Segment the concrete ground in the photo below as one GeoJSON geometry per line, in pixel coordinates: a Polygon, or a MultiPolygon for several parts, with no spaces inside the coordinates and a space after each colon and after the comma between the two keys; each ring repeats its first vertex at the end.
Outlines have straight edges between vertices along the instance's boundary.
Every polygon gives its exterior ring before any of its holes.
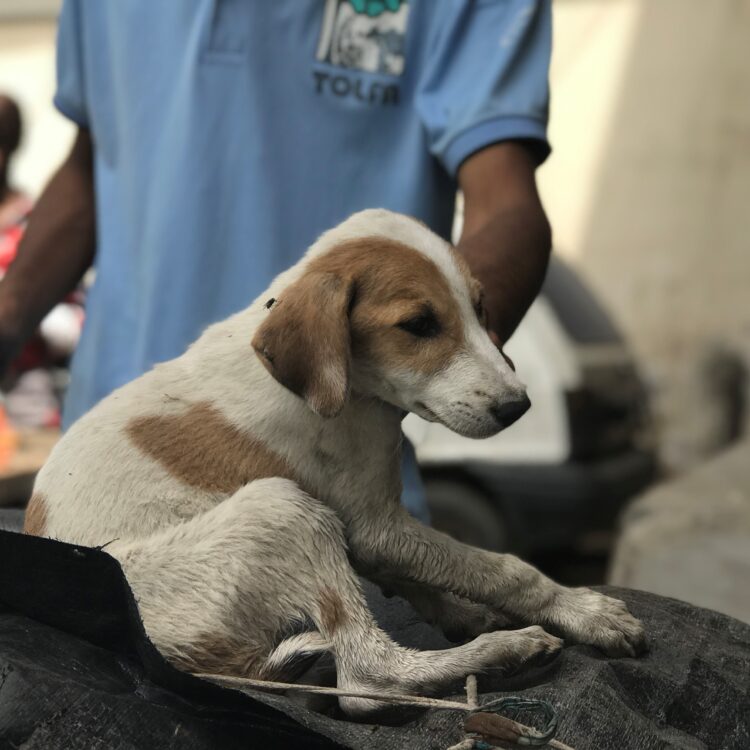
{"type": "Polygon", "coordinates": [[[727,614],[750,623],[750,441],[746,440],[690,472],[660,485],[644,494],[629,507],[622,520],[622,531],[614,554],[608,582],[615,585],[639,589],[679,599],[727,614]]]}

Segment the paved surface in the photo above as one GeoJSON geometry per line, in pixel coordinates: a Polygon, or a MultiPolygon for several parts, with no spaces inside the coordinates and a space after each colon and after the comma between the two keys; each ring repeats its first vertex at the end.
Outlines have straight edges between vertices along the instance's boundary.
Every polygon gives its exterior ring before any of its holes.
{"type": "Polygon", "coordinates": [[[750,441],[747,440],[679,478],[665,483],[648,492],[632,504],[623,518],[623,530],[615,550],[609,582],[616,585],[630,587],[677,598],[733,616],[750,623],[750,441]]]}

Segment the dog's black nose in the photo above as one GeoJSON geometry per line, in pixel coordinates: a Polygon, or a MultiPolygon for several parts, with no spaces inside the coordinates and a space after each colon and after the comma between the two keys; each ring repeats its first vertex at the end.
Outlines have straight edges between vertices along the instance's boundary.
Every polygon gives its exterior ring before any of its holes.
{"type": "Polygon", "coordinates": [[[525,394],[521,397],[510,401],[494,404],[490,409],[493,416],[500,425],[505,428],[517,421],[530,408],[531,402],[525,394]]]}

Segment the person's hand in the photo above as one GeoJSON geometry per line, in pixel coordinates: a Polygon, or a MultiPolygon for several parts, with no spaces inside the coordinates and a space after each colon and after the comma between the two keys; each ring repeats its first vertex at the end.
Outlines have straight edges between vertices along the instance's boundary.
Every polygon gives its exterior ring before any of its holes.
{"type": "Polygon", "coordinates": [[[502,334],[507,328],[505,319],[508,315],[507,304],[507,273],[498,250],[493,241],[497,242],[502,228],[496,233],[490,233],[485,226],[482,233],[491,235],[487,241],[480,241],[485,238],[480,236],[479,240],[466,238],[457,248],[466,261],[473,276],[481,283],[483,291],[483,303],[490,337],[499,348],[504,342],[502,334]]]}
{"type": "Polygon", "coordinates": [[[402,4],[403,0],[349,0],[351,5],[358,14],[365,14],[371,17],[376,17],[382,14],[384,11],[397,12],[402,4]]]}
{"type": "Polygon", "coordinates": [[[505,344],[540,289],[547,266],[551,241],[549,226],[537,194],[534,176],[535,165],[525,147],[510,141],[488,147],[467,159],[459,169],[459,182],[464,194],[464,226],[462,236],[457,248],[484,289],[484,305],[487,313],[490,336],[497,345],[505,344]]]}

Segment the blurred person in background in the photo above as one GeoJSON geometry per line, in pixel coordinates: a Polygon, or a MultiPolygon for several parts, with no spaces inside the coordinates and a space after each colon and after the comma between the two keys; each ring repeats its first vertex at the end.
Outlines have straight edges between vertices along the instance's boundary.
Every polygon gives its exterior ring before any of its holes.
{"type": "MultiPolygon", "coordinates": [[[[4,362],[2,389],[5,410],[14,426],[35,428],[60,426],[60,402],[53,372],[54,368],[65,363],[78,341],[83,315],[80,296],[74,293],[52,309],[13,358],[4,362]]],[[[16,256],[32,206],[31,198],[10,184],[10,169],[12,158],[20,145],[23,128],[21,112],[17,103],[9,96],[0,94],[0,279],[4,276],[16,256]]]]}
{"type": "MultiPolygon", "coordinates": [[[[444,237],[450,238],[457,186],[464,194],[464,228],[458,247],[484,286],[490,326],[498,345],[509,337],[541,287],[548,260],[551,232],[537,193],[534,170],[547,155],[548,75],[551,35],[549,0],[278,0],[274,1],[194,0],[177,3],[65,0],[59,24],[57,108],[79,127],[71,152],[41,196],[23,241],[21,253],[0,286],[0,359],[5,361],[54,304],[70,291],[93,263],[97,275],[87,301],[86,325],[73,361],[64,419],[67,426],[111,391],[162,361],[181,354],[206,326],[248,305],[276,274],[291,265],[322,232],[361,208],[382,207],[413,215],[444,237]]],[[[406,450],[404,503],[424,519],[425,507],[412,450],[406,450]]]]}
{"type": "Polygon", "coordinates": [[[22,122],[21,113],[17,103],[9,96],[0,93],[0,262],[5,268],[9,263],[8,256],[14,253],[22,232],[22,228],[31,210],[31,199],[20,190],[13,187],[10,183],[10,167],[12,159],[20,144],[22,133],[22,122]]]}

